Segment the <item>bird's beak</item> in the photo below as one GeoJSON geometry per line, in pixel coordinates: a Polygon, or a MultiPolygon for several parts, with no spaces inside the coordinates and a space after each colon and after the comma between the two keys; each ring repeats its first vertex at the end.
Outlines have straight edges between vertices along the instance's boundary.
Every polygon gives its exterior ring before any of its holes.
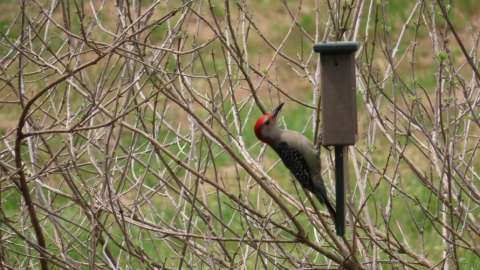
{"type": "Polygon", "coordinates": [[[281,110],[284,104],[285,103],[280,103],[272,112],[273,119],[274,117],[275,119],[281,110]]]}

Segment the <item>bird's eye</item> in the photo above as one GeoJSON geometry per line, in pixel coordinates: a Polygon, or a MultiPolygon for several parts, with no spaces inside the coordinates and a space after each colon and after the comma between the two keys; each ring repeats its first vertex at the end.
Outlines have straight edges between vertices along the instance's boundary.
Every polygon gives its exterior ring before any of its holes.
{"type": "Polygon", "coordinates": [[[270,121],[270,119],[269,119],[264,122],[266,123],[264,124],[269,125],[270,121]]]}

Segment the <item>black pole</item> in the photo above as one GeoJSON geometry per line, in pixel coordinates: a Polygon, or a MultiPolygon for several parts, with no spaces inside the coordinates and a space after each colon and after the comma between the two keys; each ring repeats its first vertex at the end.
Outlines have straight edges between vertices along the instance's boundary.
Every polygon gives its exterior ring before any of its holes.
{"type": "Polygon", "coordinates": [[[345,191],[344,158],[344,147],[346,146],[340,145],[335,145],[334,150],[335,148],[335,167],[336,189],[336,215],[335,219],[336,233],[339,236],[343,236],[345,231],[345,191]]]}

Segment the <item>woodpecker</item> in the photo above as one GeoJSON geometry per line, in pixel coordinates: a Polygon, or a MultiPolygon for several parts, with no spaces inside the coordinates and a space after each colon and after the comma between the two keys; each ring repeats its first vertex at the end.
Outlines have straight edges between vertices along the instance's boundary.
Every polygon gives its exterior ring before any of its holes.
{"type": "Polygon", "coordinates": [[[303,135],[294,131],[280,129],[276,123],[278,115],[285,103],[281,103],[270,113],[263,114],[256,122],[254,129],[255,134],[258,139],[264,143],[268,144],[278,155],[284,164],[305,189],[314,194],[321,203],[325,205],[332,216],[335,217],[335,211],[327,196],[324,182],[321,176],[320,159],[311,142],[303,135]]]}

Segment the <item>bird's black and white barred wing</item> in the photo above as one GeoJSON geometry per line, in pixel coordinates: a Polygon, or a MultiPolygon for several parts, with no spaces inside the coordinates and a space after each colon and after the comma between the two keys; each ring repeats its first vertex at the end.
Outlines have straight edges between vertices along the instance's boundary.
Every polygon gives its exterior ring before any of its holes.
{"type": "Polygon", "coordinates": [[[325,188],[322,179],[313,179],[317,177],[322,177],[319,175],[312,175],[306,160],[303,153],[293,147],[289,146],[288,142],[281,142],[275,146],[274,149],[280,157],[285,165],[290,171],[293,175],[301,184],[304,188],[315,194],[321,203],[323,203],[326,201],[326,197],[325,188]]]}

